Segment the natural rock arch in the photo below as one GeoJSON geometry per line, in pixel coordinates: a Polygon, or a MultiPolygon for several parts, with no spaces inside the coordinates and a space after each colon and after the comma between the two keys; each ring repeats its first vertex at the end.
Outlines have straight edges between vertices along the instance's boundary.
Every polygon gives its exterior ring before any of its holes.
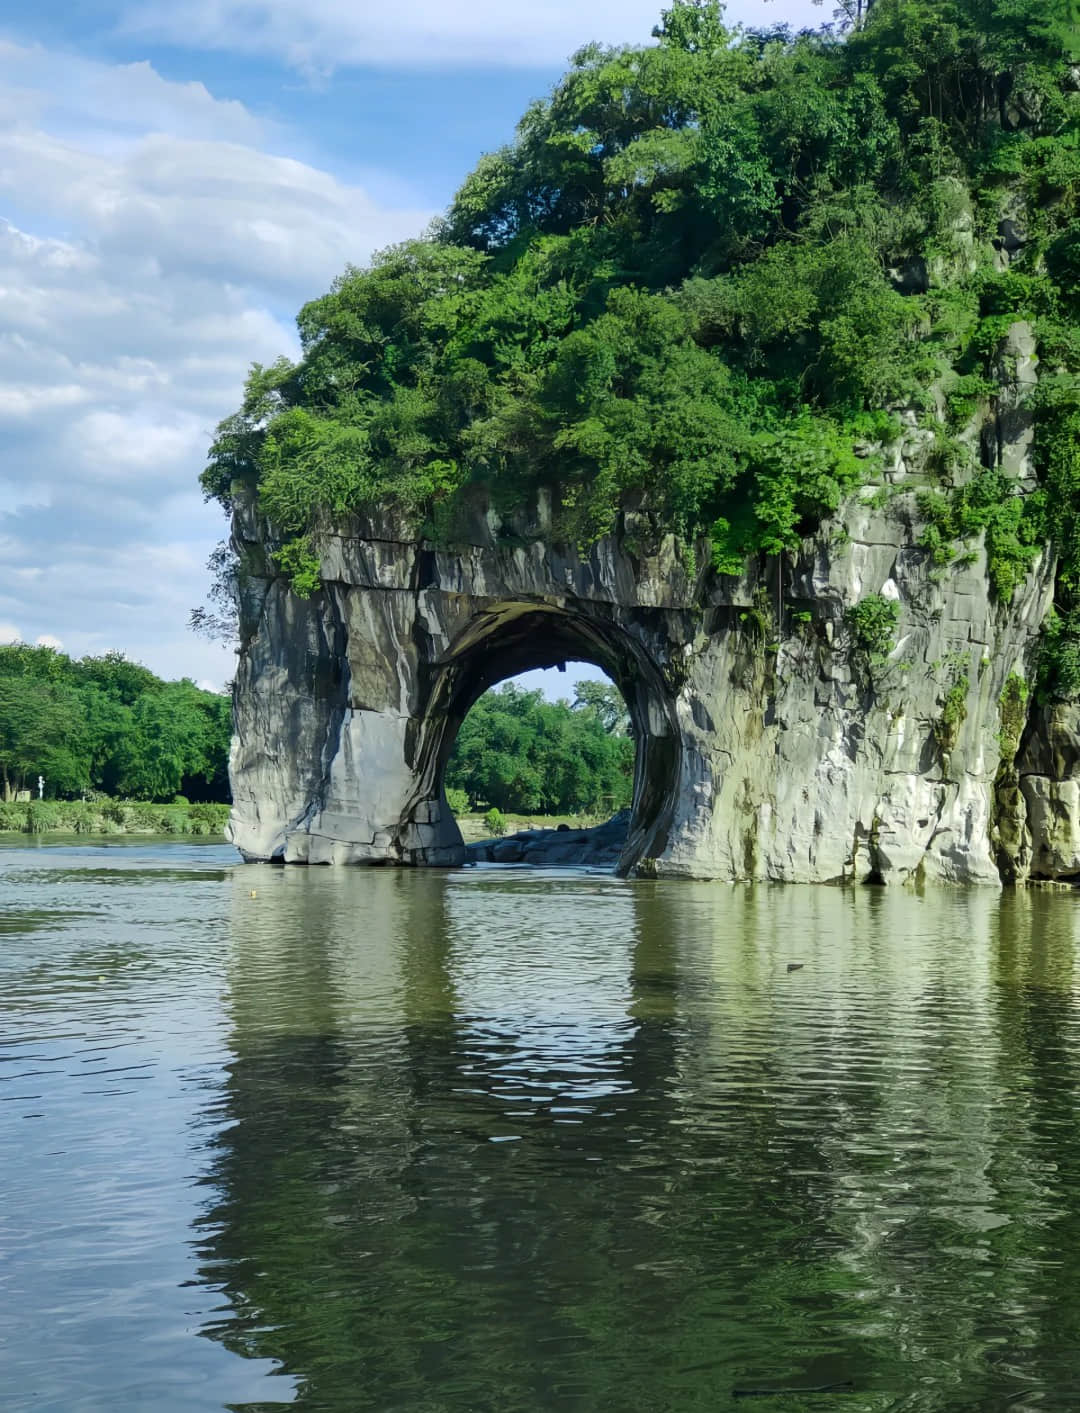
{"type": "Polygon", "coordinates": [[[685,786],[684,733],[678,710],[678,660],[694,627],[694,615],[684,605],[689,587],[670,540],[664,552],[638,564],[598,547],[587,557],[534,542],[501,549],[486,519],[474,536],[489,541],[442,551],[388,523],[353,526],[351,533],[327,534],[322,546],[324,588],[308,601],[298,599],[272,567],[270,529],[243,505],[237,511],[233,534],[248,570],[241,583],[244,638],[236,684],[236,734],[231,765],[234,792],[233,839],[248,857],[293,862],[354,862],[451,865],[465,861],[462,838],[444,797],[443,774],[460,725],[477,698],[493,684],[526,670],[581,658],[601,667],[620,688],[631,716],[637,746],[631,823],[619,867],[625,873],[669,851],[676,807],[685,786]]]}
{"type": "Polygon", "coordinates": [[[1027,729],[1002,756],[1009,685],[1028,675],[1052,590],[1054,560],[1041,555],[1007,606],[988,600],[984,549],[940,577],[925,549],[916,490],[899,485],[887,505],[848,502],[841,536],[827,523],[794,554],[752,562],[740,578],[692,569],[676,541],[639,512],[621,512],[614,531],[583,552],[557,542],[543,505],[507,521],[483,504],[455,544],[439,546],[390,518],[335,525],[316,536],[322,588],[307,601],[296,597],[274,560],[275,532],[242,495],[234,506],[233,541],[241,568],[241,644],[234,695],[232,838],[247,858],[289,862],[453,865],[464,858],[460,834],[442,796],[442,772],[462,718],[486,687],[523,669],[579,657],[598,663],[620,686],[633,716],[639,743],[632,827],[620,864],[622,872],[779,881],[933,881],[997,883],[1037,873],[1056,878],[1080,873],[1080,809],[1073,767],[1054,743],[1074,725],[1027,708],[1027,729]],[[896,651],[870,671],[851,638],[848,610],[869,594],[893,598],[900,610],[896,651]],[[943,701],[964,698],[944,732],[943,701]]]}
{"type": "Polygon", "coordinates": [[[556,666],[574,658],[602,667],[621,692],[630,714],[636,748],[633,799],[629,832],[618,870],[627,873],[643,858],[662,853],[674,813],[679,776],[680,737],[673,693],[644,641],[592,605],[559,605],[523,600],[493,603],[469,622],[433,673],[429,702],[419,724],[419,745],[414,759],[424,801],[438,800],[441,818],[448,818],[443,790],[445,768],[462,722],[479,697],[502,679],[536,668],[556,666]]]}

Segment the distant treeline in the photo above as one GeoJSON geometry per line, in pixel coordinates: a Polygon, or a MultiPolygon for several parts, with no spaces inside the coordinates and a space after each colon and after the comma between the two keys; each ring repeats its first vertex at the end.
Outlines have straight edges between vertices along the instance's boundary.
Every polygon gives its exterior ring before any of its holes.
{"type": "Polygon", "coordinates": [[[201,689],[188,679],[168,682],[118,652],[76,660],[51,648],[18,644],[0,646],[0,800],[11,802],[20,790],[30,789],[36,798],[38,776],[44,776],[46,799],[72,799],[91,793],[142,801],[171,801],[178,796],[205,803],[229,801],[227,763],[231,729],[230,698],[201,689]]]}
{"type": "Polygon", "coordinates": [[[446,770],[445,782],[451,806],[492,807],[508,812],[526,814],[579,813],[614,813],[631,803],[635,752],[623,701],[614,686],[593,681],[575,683],[575,702],[547,702],[540,691],[526,691],[509,682],[479,698],[465,719],[446,770]]]}

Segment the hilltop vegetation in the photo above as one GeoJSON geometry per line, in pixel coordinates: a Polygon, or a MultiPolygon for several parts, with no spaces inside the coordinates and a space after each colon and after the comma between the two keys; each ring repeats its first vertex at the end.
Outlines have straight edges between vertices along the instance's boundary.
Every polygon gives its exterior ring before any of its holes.
{"type": "Polygon", "coordinates": [[[676,0],[643,47],[583,47],[550,97],[528,108],[512,146],[483,157],[430,237],[382,252],[367,269],[350,269],[299,314],[302,359],[253,369],[242,408],[220,426],[202,483],[227,505],[237,483],[252,487],[285,541],[278,560],[301,594],[319,585],[310,532],[324,520],[392,501],[424,521],[430,535],[449,540],[474,487],[506,507],[551,492],[559,536],[584,544],[613,527],[620,506],[633,504],[708,553],[717,572],[736,572],[750,554],[781,555],[872,472],[875,451],[896,437],[901,409],[933,430],[933,464],[945,494],[931,505],[940,562],[952,541],[986,531],[992,592],[1007,600],[1039,544],[1053,540],[1062,561],[1043,688],[1053,696],[1080,691],[1080,392],[1080,202],[1080,32],[1072,0],[860,0],[846,32],[730,31],[715,0],[676,0]],[[1035,495],[1015,496],[988,450],[957,434],[996,394],[991,374],[1007,328],[1020,319],[1035,327],[1043,373],[1036,402],[1040,485],[1035,495]],[[1003,217],[1016,235],[1011,262],[994,256],[1003,217]]]}
{"type": "Polygon", "coordinates": [[[44,775],[46,799],[64,799],[90,792],[142,801],[170,801],[179,794],[204,803],[229,800],[227,766],[231,729],[231,706],[229,697],[202,690],[189,680],[166,682],[119,652],[76,660],[51,648],[17,644],[0,647],[0,801],[11,801],[19,790],[30,789],[36,799],[37,776],[44,775]]]}

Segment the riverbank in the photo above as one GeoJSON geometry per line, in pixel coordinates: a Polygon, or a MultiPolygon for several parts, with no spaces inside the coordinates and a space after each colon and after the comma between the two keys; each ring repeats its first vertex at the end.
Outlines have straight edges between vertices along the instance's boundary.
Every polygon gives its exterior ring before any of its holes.
{"type": "Polygon", "coordinates": [[[231,809],[227,804],[205,803],[180,803],[162,804],[121,800],[81,801],[46,801],[0,802],[0,833],[38,834],[59,833],[117,835],[123,834],[222,835],[231,809]]]}

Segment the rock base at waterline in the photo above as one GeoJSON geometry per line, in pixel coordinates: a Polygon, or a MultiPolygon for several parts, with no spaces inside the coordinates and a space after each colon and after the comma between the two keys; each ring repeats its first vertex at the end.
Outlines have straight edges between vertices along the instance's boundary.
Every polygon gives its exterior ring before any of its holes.
{"type": "Polygon", "coordinates": [[[466,863],[524,864],[539,867],[577,867],[615,868],[624,849],[630,823],[630,811],[626,809],[600,825],[587,829],[555,829],[523,830],[511,835],[474,842],[465,847],[466,863]]]}

